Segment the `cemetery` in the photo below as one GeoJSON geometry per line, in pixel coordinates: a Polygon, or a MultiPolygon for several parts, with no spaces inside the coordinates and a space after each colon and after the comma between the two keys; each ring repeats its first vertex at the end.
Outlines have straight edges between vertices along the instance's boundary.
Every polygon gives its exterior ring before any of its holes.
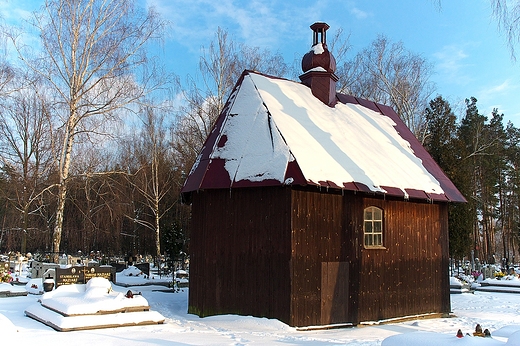
{"type": "Polygon", "coordinates": [[[181,281],[184,288],[188,286],[188,271],[179,270],[179,279],[170,273],[170,269],[163,265],[158,268],[152,263],[129,256],[121,260],[115,260],[110,264],[100,264],[100,261],[73,256],[62,255],[58,263],[39,262],[30,256],[15,255],[1,255],[0,268],[5,278],[4,283],[0,282],[0,297],[28,296],[28,294],[41,296],[37,302],[27,307],[24,311],[25,315],[58,331],[68,331],[154,324],[162,324],[165,319],[159,312],[152,311],[147,301],[135,287],[146,285],[157,285],[173,292],[181,281]],[[117,276],[126,278],[119,284],[117,276]]]}

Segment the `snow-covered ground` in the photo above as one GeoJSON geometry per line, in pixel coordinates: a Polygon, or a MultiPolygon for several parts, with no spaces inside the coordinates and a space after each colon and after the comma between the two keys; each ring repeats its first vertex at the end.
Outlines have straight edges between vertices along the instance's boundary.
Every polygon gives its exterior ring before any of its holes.
{"type": "Polygon", "coordinates": [[[117,279],[121,283],[129,284],[156,283],[155,285],[123,287],[112,285],[114,292],[126,293],[130,289],[135,292],[140,292],[149,305],[151,310],[159,313],[166,318],[163,324],[63,332],[59,332],[25,315],[24,311],[30,306],[36,304],[43,295],[31,294],[23,296],[0,298],[0,332],[3,340],[16,341],[25,345],[51,345],[70,344],[72,340],[75,345],[264,345],[344,345],[365,346],[460,345],[520,345],[520,306],[520,294],[510,293],[480,292],[451,295],[453,318],[417,319],[404,322],[325,330],[299,331],[276,320],[246,316],[227,315],[201,318],[187,313],[188,288],[181,289],[177,292],[157,284],[165,282],[169,279],[145,279],[141,276],[124,276],[119,273],[117,279]],[[459,328],[465,334],[472,334],[477,323],[491,332],[493,338],[484,338],[469,336],[460,339],[455,336],[459,328]]]}

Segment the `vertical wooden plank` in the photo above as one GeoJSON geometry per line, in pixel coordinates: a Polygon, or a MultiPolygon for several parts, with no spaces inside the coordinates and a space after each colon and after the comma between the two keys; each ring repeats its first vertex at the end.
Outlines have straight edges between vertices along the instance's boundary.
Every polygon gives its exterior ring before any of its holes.
{"type": "Polygon", "coordinates": [[[368,198],[364,200],[364,208],[371,205],[380,206],[384,210],[385,226],[384,243],[385,249],[362,249],[362,272],[367,274],[361,277],[360,297],[359,301],[360,321],[367,320],[381,319],[425,313],[449,311],[449,293],[441,282],[447,282],[447,241],[447,210],[445,204],[432,204],[420,202],[405,202],[394,200],[383,200],[368,198]]]}
{"type": "Polygon", "coordinates": [[[192,240],[192,251],[194,255],[190,264],[190,276],[195,278],[190,284],[190,296],[189,300],[190,312],[205,316],[228,313],[276,318],[288,323],[290,314],[290,277],[289,273],[290,251],[290,189],[277,187],[260,189],[207,190],[194,193],[192,215],[193,219],[192,240]]]}
{"type": "Polygon", "coordinates": [[[292,247],[291,270],[292,275],[291,306],[291,316],[292,324],[298,326],[321,325],[321,280],[322,262],[339,261],[345,246],[345,238],[343,226],[342,207],[342,195],[316,190],[303,190],[294,189],[292,193],[292,247]]]}

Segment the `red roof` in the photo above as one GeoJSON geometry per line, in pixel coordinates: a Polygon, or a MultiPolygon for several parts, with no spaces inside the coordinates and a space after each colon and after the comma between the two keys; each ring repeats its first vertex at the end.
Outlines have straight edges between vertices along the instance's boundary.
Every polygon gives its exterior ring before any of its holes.
{"type": "Polygon", "coordinates": [[[338,104],[334,107],[319,105],[307,87],[299,83],[250,71],[244,71],[205,143],[182,189],[183,193],[206,189],[295,185],[312,185],[371,193],[381,193],[397,197],[439,201],[465,202],[465,199],[391,107],[347,95],[337,94],[338,104]],[[384,172],[377,171],[383,165],[384,172]]]}

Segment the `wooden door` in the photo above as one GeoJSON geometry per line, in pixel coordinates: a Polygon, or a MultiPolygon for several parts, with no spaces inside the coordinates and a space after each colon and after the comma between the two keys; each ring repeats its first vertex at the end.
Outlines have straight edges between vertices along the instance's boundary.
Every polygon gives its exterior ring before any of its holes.
{"type": "Polygon", "coordinates": [[[322,262],[321,275],[321,325],[344,323],[348,322],[348,300],[349,294],[348,290],[349,284],[349,262],[322,262]]]}

